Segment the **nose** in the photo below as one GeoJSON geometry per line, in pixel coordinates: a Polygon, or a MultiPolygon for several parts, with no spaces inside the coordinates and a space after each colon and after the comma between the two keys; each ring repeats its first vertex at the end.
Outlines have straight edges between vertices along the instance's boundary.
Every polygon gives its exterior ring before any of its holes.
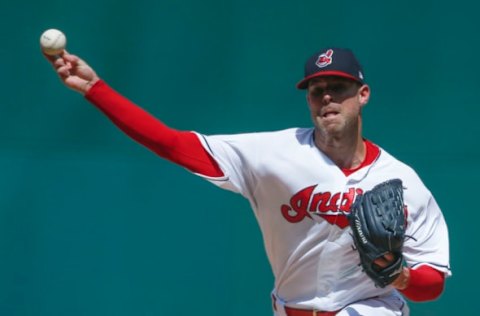
{"type": "Polygon", "coordinates": [[[322,98],[322,103],[325,105],[327,105],[332,102],[332,97],[329,93],[325,93],[322,98]]]}

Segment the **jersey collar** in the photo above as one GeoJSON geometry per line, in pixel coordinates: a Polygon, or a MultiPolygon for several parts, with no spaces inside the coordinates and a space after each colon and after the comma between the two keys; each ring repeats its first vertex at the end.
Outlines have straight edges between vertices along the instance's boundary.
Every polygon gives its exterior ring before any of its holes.
{"type": "Polygon", "coordinates": [[[363,161],[358,167],[351,169],[345,168],[341,168],[341,169],[345,176],[348,176],[357,171],[365,167],[370,165],[377,159],[380,154],[380,150],[378,146],[368,140],[364,139],[364,142],[366,146],[366,153],[365,157],[363,161]]]}

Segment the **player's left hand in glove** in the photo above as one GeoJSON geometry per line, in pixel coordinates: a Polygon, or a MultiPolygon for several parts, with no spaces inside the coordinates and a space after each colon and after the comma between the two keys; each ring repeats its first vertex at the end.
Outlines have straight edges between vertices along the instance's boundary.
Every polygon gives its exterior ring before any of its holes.
{"type": "Polygon", "coordinates": [[[403,267],[403,259],[402,250],[405,236],[406,222],[406,218],[404,209],[403,190],[402,180],[394,179],[382,183],[376,186],[371,190],[357,197],[351,208],[351,212],[348,216],[349,223],[352,230],[352,235],[354,243],[360,257],[360,262],[365,272],[374,282],[378,286],[383,288],[395,281],[402,271],[403,267]],[[380,262],[385,264],[378,264],[380,262]]]}

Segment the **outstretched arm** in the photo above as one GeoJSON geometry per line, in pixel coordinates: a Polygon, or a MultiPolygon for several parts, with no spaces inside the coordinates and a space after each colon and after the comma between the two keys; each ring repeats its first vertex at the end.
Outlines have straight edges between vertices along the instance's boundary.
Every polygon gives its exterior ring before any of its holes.
{"type": "Polygon", "coordinates": [[[184,167],[195,173],[214,178],[223,177],[223,173],[216,162],[205,149],[195,133],[187,131],[179,131],[169,127],[135,104],[115,91],[99,78],[95,71],[82,59],[65,51],[62,55],[54,57],[46,55],[45,56],[55,69],[60,78],[66,86],[82,94],[108,117],[115,125],[132,138],[160,156],[184,167]]]}

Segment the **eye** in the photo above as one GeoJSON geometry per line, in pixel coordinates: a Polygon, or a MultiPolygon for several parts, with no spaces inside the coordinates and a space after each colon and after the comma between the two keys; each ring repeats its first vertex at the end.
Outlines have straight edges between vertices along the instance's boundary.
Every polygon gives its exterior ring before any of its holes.
{"type": "Polygon", "coordinates": [[[318,87],[314,88],[310,93],[310,95],[313,97],[322,97],[325,92],[325,89],[318,87]]]}
{"type": "Polygon", "coordinates": [[[333,92],[331,93],[336,93],[338,94],[343,93],[346,89],[346,85],[342,83],[337,83],[329,85],[329,91],[333,92]]]}

